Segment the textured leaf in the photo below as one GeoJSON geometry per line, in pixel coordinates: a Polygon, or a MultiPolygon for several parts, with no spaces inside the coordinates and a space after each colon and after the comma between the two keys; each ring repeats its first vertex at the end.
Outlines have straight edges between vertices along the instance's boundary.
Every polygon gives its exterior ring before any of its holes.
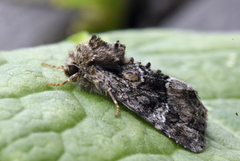
{"type": "Polygon", "coordinates": [[[121,110],[118,118],[115,117],[115,106],[111,99],[96,94],[80,91],[75,83],[69,83],[61,87],[46,87],[45,83],[60,83],[67,79],[61,71],[40,65],[43,62],[56,65],[64,65],[67,52],[75,47],[76,43],[68,41],[87,41],[86,33],[71,37],[65,42],[32,48],[0,53],[0,160],[58,160],[62,161],[69,160],[117,160],[121,161],[162,160],[240,160],[240,81],[240,33],[213,34],[173,31],[154,29],[146,29],[144,30],[134,30],[116,31],[98,34],[106,41],[111,42],[119,40],[127,46],[126,57],[134,57],[136,61],[144,63],[151,62],[153,69],[161,69],[163,73],[182,80],[191,85],[197,90],[204,104],[209,111],[206,138],[206,147],[204,151],[198,154],[185,149],[166,136],[121,104],[121,110]]]}

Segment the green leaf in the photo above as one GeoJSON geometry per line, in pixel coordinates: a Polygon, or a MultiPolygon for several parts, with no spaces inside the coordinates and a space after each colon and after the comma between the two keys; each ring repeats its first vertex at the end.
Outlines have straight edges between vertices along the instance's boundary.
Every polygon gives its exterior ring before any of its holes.
{"type": "Polygon", "coordinates": [[[182,80],[191,85],[197,90],[204,104],[209,111],[208,118],[208,126],[206,136],[206,149],[201,153],[194,153],[184,148],[167,137],[148,123],[121,104],[121,109],[118,119],[114,116],[116,108],[111,99],[92,93],[80,91],[76,83],[68,83],[61,87],[46,87],[45,83],[61,83],[67,79],[62,72],[63,71],[40,65],[43,62],[55,65],[64,65],[68,51],[75,48],[76,43],[69,41],[87,41],[86,33],[71,38],[67,41],[51,45],[0,53],[0,160],[22,160],[26,161],[55,160],[63,161],[68,160],[93,160],[97,161],[104,160],[138,161],[143,160],[195,160],[240,160],[240,81],[240,33],[230,33],[226,34],[216,33],[200,33],[152,29],[130,30],[108,32],[99,34],[103,40],[112,43],[118,39],[127,46],[126,55],[144,63],[151,62],[153,69],[161,69],[163,73],[182,80]]]}

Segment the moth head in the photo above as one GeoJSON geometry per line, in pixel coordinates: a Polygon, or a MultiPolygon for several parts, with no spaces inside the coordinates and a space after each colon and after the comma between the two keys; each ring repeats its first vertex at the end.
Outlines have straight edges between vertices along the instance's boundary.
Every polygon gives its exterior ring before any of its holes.
{"type": "MultiPolygon", "coordinates": [[[[69,77],[70,77],[76,73],[80,72],[79,71],[79,68],[75,65],[67,65],[69,66],[66,65],[63,70],[66,76],[69,77]]],[[[77,79],[73,80],[75,83],[76,80],[77,79]]]]}
{"type": "Polygon", "coordinates": [[[70,77],[75,74],[80,72],[82,70],[80,70],[82,63],[81,64],[82,60],[81,55],[79,55],[79,53],[75,50],[71,50],[73,51],[69,51],[68,56],[67,56],[65,65],[63,69],[64,72],[67,77],[70,77]]]}

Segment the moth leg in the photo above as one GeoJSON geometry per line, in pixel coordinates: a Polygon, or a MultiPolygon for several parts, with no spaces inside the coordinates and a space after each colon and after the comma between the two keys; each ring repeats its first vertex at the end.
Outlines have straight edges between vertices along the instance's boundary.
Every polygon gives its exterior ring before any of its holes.
{"type": "Polygon", "coordinates": [[[59,66],[55,66],[50,64],[45,63],[41,63],[41,65],[49,66],[53,68],[60,69],[64,69],[64,66],[63,65],[59,66]]]}
{"type": "Polygon", "coordinates": [[[117,109],[116,112],[115,116],[117,117],[119,112],[120,108],[117,101],[116,100],[113,95],[111,91],[111,87],[110,89],[109,87],[108,92],[114,103],[117,109]]]}
{"type": "Polygon", "coordinates": [[[79,74],[80,73],[76,73],[71,76],[65,81],[59,84],[52,84],[50,83],[51,84],[46,84],[46,86],[62,86],[68,82],[70,82],[74,80],[79,74]]]}

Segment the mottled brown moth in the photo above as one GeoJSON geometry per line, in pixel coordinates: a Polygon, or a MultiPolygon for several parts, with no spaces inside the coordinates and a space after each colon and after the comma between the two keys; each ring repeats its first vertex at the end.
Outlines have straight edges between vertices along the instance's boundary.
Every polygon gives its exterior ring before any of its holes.
{"type": "Polygon", "coordinates": [[[68,82],[77,82],[81,90],[97,93],[101,95],[107,95],[111,97],[117,108],[115,116],[117,116],[119,112],[119,106],[117,100],[121,102],[127,107],[139,115],[144,119],[150,123],[157,129],[161,131],[169,137],[184,147],[194,152],[200,152],[204,149],[205,141],[205,133],[207,125],[207,110],[199,99],[196,91],[191,86],[186,84],[179,80],[163,74],[160,70],[155,71],[150,69],[150,63],[143,65],[139,62],[134,62],[134,58],[125,58],[125,46],[118,41],[112,44],[110,44],[93,35],[88,43],[84,43],[77,46],[75,50],[70,51],[67,57],[65,66],[55,66],[44,63],[41,64],[57,68],[63,69],[63,70],[68,79],[62,83],[58,84],[47,84],[47,86],[61,86],[68,82]]]}

